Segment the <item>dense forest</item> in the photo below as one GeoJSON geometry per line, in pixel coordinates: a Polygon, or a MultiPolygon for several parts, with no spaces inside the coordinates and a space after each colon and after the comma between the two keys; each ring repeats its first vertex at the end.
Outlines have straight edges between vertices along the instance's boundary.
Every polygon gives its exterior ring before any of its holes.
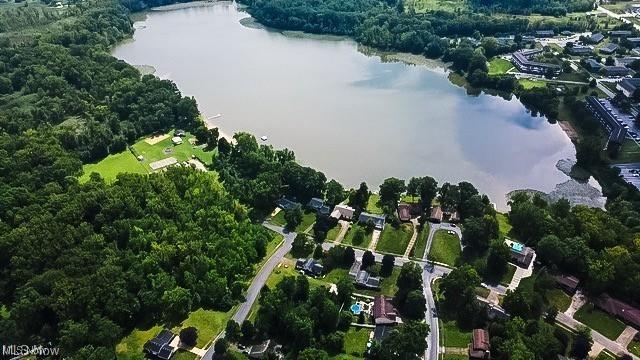
{"type": "Polygon", "coordinates": [[[593,10],[595,4],[595,0],[504,0],[470,0],[471,4],[474,8],[482,10],[518,14],[528,15],[533,13],[537,14],[557,16],[563,16],[571,12],[583,12],[593,10]]]}

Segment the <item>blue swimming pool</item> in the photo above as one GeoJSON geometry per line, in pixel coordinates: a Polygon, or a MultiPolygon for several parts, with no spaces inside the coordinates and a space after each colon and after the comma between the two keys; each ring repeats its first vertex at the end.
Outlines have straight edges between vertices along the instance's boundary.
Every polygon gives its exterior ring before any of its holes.
{"type": "Polygon", "coordinates": [[[362,310],[362,306],[360,304],[354,303],[356,304],[351,305],[350,310],[351,310],[353,314],[358,315],[360,314],[362,310]]]}

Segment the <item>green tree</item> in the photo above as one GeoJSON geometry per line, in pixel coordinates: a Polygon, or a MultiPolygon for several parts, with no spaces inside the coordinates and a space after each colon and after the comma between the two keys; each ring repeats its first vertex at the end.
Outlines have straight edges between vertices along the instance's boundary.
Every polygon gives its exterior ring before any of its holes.
{"type": "Polygon", "coordinates": [[[349,205],[361,211],[361,210],[366,209],[369,200],[370,194],[366,183],[362,182],[359,187],[356,191],[350,193],[349,198],[349,205]]]}
{"type": "Polygon", "coordinates": [[[238,342],[242,334],[240,329],[240,325],[235,321],[231,319],[229,321],[228,319],[225,329],[225,335],[227,339],[232,342],[238,342]]]}
{"type": "Polygon", "coordinates": [[[286,222],[286,228],[290,230],[294,230],[301,223],[303,218],[303,214],[302,210],[299,206],[285,211],[284,217],[286,222]]]}
{"type": "Polygon", "coordinates": [[[300,360],[327,360],[330,358],[329,357],[326,351],[317,349],[315,348],[307,348],[305,349],[299,353],[297,359],[300,360]]]}
{"type": "Polygon", "coordinates": [[[380,186],[379,192],[381,205],[389,211],[394,211],[400,199],[402,193],[406,191],[405,181],[395,178],[389,178],[384,180],[384,181],[380,186]]]}
{"type": "Polygon", "coordinates": [[[223,337],[217,340],[214,345],[214,351],[217,356],[221,356],[227,353],[229,346],[227,339],[223,337]]]}
{"type": "Polygon", "coordinates": [[[389,254],[385,254],[382,259],[381,274],[381,275],[385,276],[389,276],[392,274],[395,263],[395,258],[394,256],[389,254]]]}
{"type": "Polygon", "coordinates": [[[345,199],[345,192],[343,186],[335,180],[331,179],[326,185],[326,203],[331,206],[338,204],[345,199]]]}
{"type": "MultiPolygon", "coordinates": [[[[180,330],[179,336],[180,340],[181,343],[187,346],[195,346],[197,341],[198,335],[198,330],[194,327],[188,327],[180,330]]],[[[227,335],[228,337],[228,332],[227,335]]]]}

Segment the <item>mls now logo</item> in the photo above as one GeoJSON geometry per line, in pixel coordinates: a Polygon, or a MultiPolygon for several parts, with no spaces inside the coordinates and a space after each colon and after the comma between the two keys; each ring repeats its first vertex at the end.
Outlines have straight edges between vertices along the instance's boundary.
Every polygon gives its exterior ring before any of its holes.
{"type": "Polygon", "coordinates": [[[2,345],[2,356],[23,356],[27,355],[46,356],[56,356],[60,354],[60,349],[55,347],[44,347],[41,345],[36,345],[32,346],[26,345],[2,345]]]}

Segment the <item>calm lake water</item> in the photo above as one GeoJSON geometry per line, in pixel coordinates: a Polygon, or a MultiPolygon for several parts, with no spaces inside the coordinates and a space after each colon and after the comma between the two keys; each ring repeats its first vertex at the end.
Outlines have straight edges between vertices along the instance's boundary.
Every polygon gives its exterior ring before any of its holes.
{"type": "Polygon", "coordinates": [[[151,12],[145,21],[136,24],[137,30],[132,41],[123,43],[114,50],[114,55],[132,64],[150,65],[156,68],[156,75],[174,80],[184,95],[195,96],[205,116],[223,115],[213,121],[226,133],[249,131],[258,137],[266,135],[271,145],[293,149],[301,163],[314,167],[347,186],[355,186],[365,180],[373,190],[387,177],[409,178],[413,176],[431,175],[441,182],[470,181],[503,209],[506,203],[505,194],[513,189],[530,188],[547,191],[569,178],[554,167],[557,161],[564,158],[576,159],[574,147],[559,126],[549,124],[545,118],[530,116],[518,100],[507,101],[494,95],[468,96],[464,89],[452,85],[442,69],[396,63],[385,63],[377,56],[370,57],[358,52],[357,44],[349,40],[322,40],[302,36],[288,36],[278,32],[242,26],[238,20],[248,16],[230,3],[220,3],[210,6],[151,12]]]}

